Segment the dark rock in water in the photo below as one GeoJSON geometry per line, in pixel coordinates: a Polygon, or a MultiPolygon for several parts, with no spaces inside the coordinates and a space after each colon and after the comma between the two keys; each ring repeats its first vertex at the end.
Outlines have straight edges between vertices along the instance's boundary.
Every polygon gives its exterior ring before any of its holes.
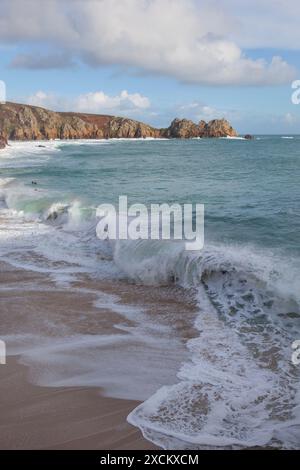
{"type": "Polygon", "coordinates": [[[36,147],[42,148],[46,148],[46,146],[44,145],[39,145],[36,147]]]}
{"type": "Polygon", "coordinates": [[[247,134],[243,137],[247,140],[253,140],[254,138],[252,135],[248,134],[247,134]]]}

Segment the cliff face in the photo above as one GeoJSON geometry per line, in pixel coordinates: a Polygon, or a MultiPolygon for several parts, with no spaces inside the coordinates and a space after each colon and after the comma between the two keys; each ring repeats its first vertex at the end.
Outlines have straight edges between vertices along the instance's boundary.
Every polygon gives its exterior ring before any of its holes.
{"type": "Polygon", "coordinates": [[[224,119],[218,120],[213,120],[207,123],[204,121],[200,121],[198,125],[189,120],[184,119],[180,120],[175,118],[168,129],[166,129],[164,133],[166,137],[171,138],[184,138],[207,137],[215,137],[238,136],[237,132],[233,129],[229,122],[224,119]]]}
{"type": "Polygon", "coordinates": [[[185,119],[179,120],[181,119],[176,118],[172,122],[169,128],[166,129],[164,133],[165,137],[170,138],[188,138],[199,137],[199,130],[197,125],[192,121],[185,119]]]}
{"type": "Polygon", "coordinates": [[[229,136],[234,137],[238,136],[237,132],[236,132],[227,120],[223,119],[217,120],[219,119],[215,119],[206,124],[204,121],[201,121],[199,125],[201,127],[203,127],[203,137],[224,137],[229,136]]]}
{"type": "Polygon", "coordinates": [[[1,149],[5,148],[7,144],[7,140],[5,136],[0,132],[0,149],[1,149]]]}
{"type": "Polygon", "coordinates": [[[38,107],[12,103],[0,104],[0,138],[4,136],[9,139],[14,140],[76,139],[130,138],[137,138],[150,137],[157,138],[161,137],[174,138],[209,137],[236,136],[236,132],[226,120],[214,120],[207,123],[203,121],[197,124],[185,119],[175,119],[167,129],[157,129],[145,124],[131,119],[104,115],[98,115],[79,113],[72,113],[54,112],[38,107]]]}

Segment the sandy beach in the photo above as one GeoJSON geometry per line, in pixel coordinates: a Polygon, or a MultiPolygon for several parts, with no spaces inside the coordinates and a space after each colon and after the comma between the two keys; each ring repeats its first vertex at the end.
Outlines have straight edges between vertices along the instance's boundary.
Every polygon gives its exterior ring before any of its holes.
{"type": "MultiPolygon", "coordinates": [[[[17,356],[8,356],[6,365],[0,365],[0,449],[153,449],[153,445],[144,439],[140,431],[127,423],[126,417],[140,402],[104,397],[101,393],[101,389],[94,387],[46,387],[30,384],[30,368],[18,363],[22,359],[17,356]]],[[[43,314],[44,318],[39,317],[42,323],[47,315],[59,316],[64,314],[77,315],[82,310],[88,311],[87,299],[65,295],[64,305],[61,304],[61,291],[48,292],[48,297],[43,290],[39,292],[42,283],[44,287],[52,285],[46,276],[12,268],[5,263],[1,263],[0,281],[2,289],[0,294],[1,316],[1,334],[15,331],[17,323],[25,325],[25,329],[34,330],[39,324],[38,316],[43,314]],[[35,293],[33,286],[37,289],[35,293]]],[[[111,331],[113,322],[117,318],[110,313],[110,325],[101,324],[102,331],[111,331]]]]}
{"type": "MultiPolygon", "coordinates": [[[[74,358],[70,363],[64,362],[64,354],[52,363],[50,358],[60,354],[61,344],[70,337],[99,338],[100,344],[102,336],[128,336],[126,329],[134,328],[134,321],[126,318],[111,308],[95,304],[95,300],[117,292],[114,284],[83,279],[66,288],[58,286],[46,275],[13,267],[3,261],[0,265],[0,292],[1,320],[0,337],[10,338],[13,344],[22,338],[19,349],[24,355],[16,355],[16,346],[13,347],[13,356],[8,355],[7,364],[0,367],[0,449],[152,449],[157,448],[144,438],[139,430],[126,422],[127,415],[141,402],[137,400],[112,398],[99,386],[44,386],[33,384],[56,380],[56,370],[60,379],[70,374],[73,381],[81,380],[80,372],[85,376],[85,370],[80,371],[80,353],[76,349],[76,344],[70,348],[74,358]],[[54,342],[54,349],[49,351],[47,342],[42,343],[38,354],[31,356],[31,351],[38,336],[54,342]],[[34,344],[27,344],[27,336],[34,344]],[[59,347],[55,345],[59,337],[59,347]]],[[[118,298],[122,300],[123,307],[138,308],[139,302],[148,308],[152,315],[159,314],[156,308],[159,290],[154,297],[152,289],[120,283],[118,287],[118,298]]],[[[103,380],[108,383],[109,390],[114,391],[118,373],[113,361],[111,366],[102,364],[99,357],[99,364],[94,365],[92,383],[103,380]],[[112,385],[108,382],[111,375],[112,385]]],[[[167,321],[171,312],[183,306],[177,298],[175,289],[167,296],[162,292],[160,309],[161,321],[167,321]]],[[[129,346],[145,352],[162,370],[162,377],[157,377],[158,387],[164,380],[163,352],[142,345],[138,339],[133,339],[129,346]]],[[[136,389],[144,379],[135,363],[126,362],[128,345],[120,345],[120,355],[125,357],[120,366],[125,368],[124,375],[136,381],[136,389]]],[[[180,330],[182,335],[190,336],[192,332],[187,328],[188,317],[193,318],[193,306],[185,305],[187,319],[174,324],[175,330],[180,330]]],[[[100,350],[108,358],[114,355],[115,347],[113,343],[100,350]]],[[[121,373],[120,381],[126,388],[126,382],[121,373]]],[[[7,342],[7,350],[9,355],[11,342],[7,342]]],[[[90,358],[84,364],[88,370],[90,358]]]]}
{"type": "MultiPolygon", "coordinates": [[[[300,1],[117,0],[43,0],[41,9],[35,0],[0,0],[0,449],[64,449],[81,450],[96,450],[98,464],[123,464],[132,467],[141,459],[110,460],[112,451],[159,449],[161,454],[210,450],[300,450],[300,40],[299,33],[300,1]]],[[[185,463],[159,459],[149,464],[185,463]]]]}
{"type": "Polygon", "coordinates": [[[293,144],[275,135],[248,144],[251,159],[243,159],[243,141],[231,139],[178,141],[86,141],[12,142],[3,154],[0,184],[0,340],[6,342],[8,365],[3,367],[2,429],[0,443],[3,448],[84,448],[138,448],[141,437],[145,446],[157,445],[166,449],[245,448],[299,448],[299,370],[292,361],[292,344],[299,336],[299,261],[296,217],[294,228],[287,234],[280,223],[290,210],[297,211],[298,180],[294,174],[290,175],[294,198],[287,195],[282,175],[288,160],[282,158],[288,145],[294,145],[291,162],[299,163],[299,138],[293,144]],[[112,237],[104,240],[97,235],[99,224],[96,207],[102,201],[118,201],[121,188],[149,208],[154,201],[191,201],[196,205],[206,195],[208,203],[208,222],[205,226],[205,245],[203,249],[190,252],[180,240],[125,240],[112,237]],[[254,175],[258,186],[264,190],[266,177],[280,201],[278,215],[263,192],[255,193],[253,209],[248,206],[254,175]],[[218,179],[222,173],[235,176],[237,184],[233,192],[224,192],[225,181],[218,179]],[[273,179],[273,164],[268,157],[270,152],[277,156],[278,178],[273,179]],[[189,171],[182,172],[181,154],[189,154],[189,171]],[[199,152],[208,157],[201,160],[207,167],[199,167],[199,152]],[[253,163],[264,168],[252,174],[253,163]],[[267,215],[258,225],[262,212],[267,215]],[[245,174],[245,164],[251,166],[245,174]]]}
{"type": "Polygon", "coordinates": [[[95,388],[65,388],[40,387],[29,384],[27,368],[19,364],[16,358],[9,357],[7,365],[0,367],[0,446],[2,450],[21,449],[125,449],[155,449],[153,445],[142,437],[140,431],[128,424],[125,419],[129,413],[139,403],[134,401],[113,399],[101,396],[101,391],[95,388]]]}

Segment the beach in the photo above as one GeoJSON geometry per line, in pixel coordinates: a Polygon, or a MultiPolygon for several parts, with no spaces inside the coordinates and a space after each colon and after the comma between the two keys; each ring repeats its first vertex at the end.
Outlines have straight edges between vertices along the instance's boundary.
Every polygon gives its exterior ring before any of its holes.
{"type": "Polygon", "coordinates": [[[283,139],[279,136],[258,136],[252,140],[238,138],[186,140],[96,140],[12,142],[1,153],[0,204],[0,338],[7,346],[7,365],[1,365],[1,431],[0,444],[2,448],[157,448],[186,450],[263,448],[298,449],[300,441],[299,396],[299,370],[292,362],[292,343],[300,336],[299,259],[299,181],[297,169],[300,138],[283,139]],[[143,203],[146,208],[153,203],[205,203],[205,244],[202,250],[186,251],[184,240],[99,238],[97,208],[101,203],[117,204],[120,194],[128,195],[129,203],[143,203]],[[182,172],[182,154],[188,163],[182,172]]]}
{"type": "MultiPolygon", "coordinates": [[[[156,464],[198,464],[205,450],[232,450],[236,459],[248,450],[300,450],[300,68],[299,1],[117,0],[0,0],[0,450],[55,449],[74,451],[65,455],[69,462],[89,461],[89,453],[75,453],[83,449],[96,450],[96,463],[133,467],[135,463],[156,464]],[[144,459],[124,450],[144,450],[144,459]]],[[[61,459],[61,453],[47,452],[46,461],[61,459]]],[[[5,452],[11,461],[25,453],[5,452]]]]}
{"type": "MultiPolygon", "coordinates": [[[[1,405],[0,434],[0,449],[140,449],[149,449],[154,447],[148,442],[143,439],[141,433],[126,422],[126,418],[129,413],[138,403],[130,400],[121,400],[104,397],[99,388],[76,387],[44,387],[33,385],[30,379],[30,368],[20,364],[21,358],[17,356],[8,356],[6,365],[0,366],[0,401],[1,405]]],[[[68,305],[59,298],[59,294],[55,294],[57,305],[53,299],[45,298],[45,293],[35,296],[25,285],[29,282],[37,284],[45,281],[41,277],[25,271],[12,269],[1,263],[1,318],[2,328],[5,321],[4,314],[7,314],[7,321],[11,322],[12,330],[16,328],[16,322],[31,321],[22,317],[26,310],[31,313],[35,309],[42,310],[44,314],[43,302],[52,304],[53,308],[70,309],[68,305]],[[8,290],[3,290],[4,283],[8,290]],[[23,284],[24,290],[20,289],[23,284]]],[[[88,307],[81,304],[76,300],[76,309],[88,307]]]]}
{"type": "MultiPolygon", "coordinates": [[[[61,346],[70,336],[74,338],[75,344],[70,343],[70,349],[73,355],[71,374],[75,375],[74,381],[81,381],[77,375],[76,359],[80,360],[80,352],[75,338],[93,335],[101,341],[101,336],[111,335],[113,341],[116,332],[115,327],[120,324],[124,325],[124,318],[110,308],[100,308],[101,320],[99,322],[99,310],[92,304],[95,298],[111,294],[115,287],[109,283],[94,283],[90,280],[81,281],[70,293],[70,286],[57,288],[48,276],[12,267],[2,262],[0,266],[0,305],[1,317],[0,338],[8,337],[7,364],[0,367],[0,449],[92,449],[97,450],[154,449],[159,448],[144,438],[141,431],[127,422],[127,415],[142,402],[136,400],[112,398],[99,386],[67,386],[63,384],[64,374],[68,373],[69,363],[65,362],[61,371],[58,363],[48,362],[47,351],[42,359],[38,352],[43,350],[43,340],[36,345],[38,334],[43,335],[49,345],[53,338],[54,346],[50,354],[59,353],[61,346]],[[51,372],[57,365],[62,386],[45,386],[35,384],[44,381],[52,383],[51,372]],[[10,355],[13,342],[21,355],[10,355]]],[[[133,308],[137,307],[135,287],[124,285],[122,295],[123,305],[136,304],[133,308]]],[[[128,381],[136,381],[133,385],[134,389],[143,378],[139,376],[138,368],[132,371],[132,366],[128,363],[128,370],[123,371],[129,379],[123,379],[124,387],[128,381]]],[[[146,289],[143,304],[147,303],[149,310],[158,302],[146,289]]],[[[106,369],[107,379],[112,376],[112,388],[114,383],[116,371],[113,366],[106,369]]],[[[166,313],[174,303],[174,298],[164,299],[166,313]]],[[[101,365],[94,364],[101,384],[101,365]]],[[[111,355],[111,346],[107,344],[107,353],[111,355]]],[[[127,320],[127,326],[133,325],[133,321],[127,320]]]]}
{"type": "Polygon", "coordinates": [[[142,450],[155,449],[151,443],[143,438],[141,432],[127,423],[126,419],[129,412],[137,406],[138,402],[114,399],[102,396],[100,390],[95,388],[73,387],[52,388],[35,386],[30,383],[28,369],[18,363],[17,358],[8,358],[7,365],[0,368],[0,411],[1,415],[0,424],[0,446],[2,450],[41,449],[50,449],[73,450],[77,449],[100,450],[111,449],[116,450],[138,449],[142,450]]]}

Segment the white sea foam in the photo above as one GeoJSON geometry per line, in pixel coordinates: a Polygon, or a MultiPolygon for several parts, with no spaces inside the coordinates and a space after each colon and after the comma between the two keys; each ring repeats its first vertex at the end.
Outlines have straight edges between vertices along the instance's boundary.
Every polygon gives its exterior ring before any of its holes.
{"type": "MultiPolygon", "coordinates": [[[[170,334],[170,326],[160,326],[145,313],[142,307],[136,307],[123,305],[118,296],[84,288],[76,288],[69,286],[68,293],[97,296],[94,304],[98,312],[94,318],[95,313],[81,314],[78,323],[82,322],[84,317],[86,322],[95,321],[101,325],[103,310],[107,316],[107,310],[121,317],[115,321],[114,329],[111,323],[111,333],[102,333],[100,327],[93,330],[93,334],[74,334],[65,324],[49,325],[52,331],[56,332],[55,336],[49,337],[42,334],[11,334],[3,337],[8,346],[8,354],[21,356],[21,363],[30,367],[30,380],[39,385],[52,387],[63,386],[87,386],[100,387],[105,394],[118,398],[123,398],[143,400],[155,392],[158,386],[167,383],[172,384],[176,378],[176,372],[185,353],[182,343],[174,336],[170,334]]],[[[47,322],[46,318],[41,318],[39,323],[45,323],[47,328],[47,322]]]]}
{"type": "Polygon", "coordinates": [[[298,382],[300,376],[290,362],[290,347],[293,331],[283,327],[278,320],[252,305],[243,308],[240,302],[245,295],[237,294],[235,298],[243,312],[235,315],[230,312],[229,304],[234,297],[235,288],[227,281],[223,279],[223,289],[227,293],[219,293],[218,283],[208,279],[205,287],[199,286],[199,314],[195,324],[200,336],[189,341],[188,346],[192,358],[183,365],[178,374],[179,383],[159,390],[148,400],[133,411],[128,418],[130,423],[139,427],[147,438],[157,444],[169,449],[185,449],[211,447],[216,447],[281,445],[287,448],[297,448],[299,444],[300,426],[298,382]],[[251,315],[251,308],[258,311],[251,315]]]}
{"type": "Polygon", "coordinates": [[[227,135],[226,137],[220,137],[221,139],[232,140],[248,140],[244,138],[245,137],[237,136],[231,136],[227,135]]]}
{"type": "MultiPolygon", "coordinates": [[[[26,186],[13,179],[0,180],[1,221],[0,230],[2,259],[16,266],[50,274],[59,286],[71,284],[78,274],[86,273],[109,278],[125,277],[138,283],[155,286],[179,284],[198,298],[199,312],[195,325],[198,335],[187,343],[189,358],[184,353],[182,344],[161,327],[152,323],[142,309],[123,306],[117,298],[100,295],[95,304],[99,311],[112,310],[124,318],[113,335],[94,335],[68,334],[54,340],[38,335],[7,338],[10,353],[22,355],[24,364],[30,364],[34,382],[46,385],[89,385],[105,387],[106,393],[119,397],[149,399],[130,414],[129,421],[140,428],[148,439],[167,448],[279,445],[289,448],[299,447],[299,372],[290,363],[290,345],[299,333],[299,268],[292,259],[285,259],[254,247],[219,245],[207,245],[202,253],[185,253],[182,243],[151,241],[119,241],[115,243],[102,243],[95,236],[95,221],[91,207],[86,218],[86,209],[80,200],[53,200],[53,195],[44,190],[26,186]]],[[[4,164],[25,165],[26,143],[4,151],[0,156],[4,164]]],[[[63,142],[50,142],[48,150],[33,143],[28,144],[28,152],[36,151],[35,160],[47,158],[47,152],[58,151],[63,142]]]]}
{"type": "Polygon", "coordinates": [[[156,284],[174,280],[187,287],[194,286],[198,292],[199,312],[195,325],[200,335],[187,343],[192,359],[183,365],[178,375],[180,382],[173,386],[163,388],[129,415],[129,422],[139,427],[147,438],[166,448],[201,448],[205,446],[259,446],[280,444],[289,448],[297,447],[299,442],[300,424],[297,408],[299,404],[297,393],[299,378],[290,361],[290,345],[300,330],[299,288],[296,276],[297,268],[292,272],[292,263],[255,253],[248,248],[213,247],[207,248],[200,254],[188,254],[165,244],[166,253],[152,244],[139,242],[135,245],[129,243],[127,256],[125,247],[116,249],[117,262],[128,275],[137,281],[156,284]],[[288,320],[289,312],[295,312],[296,317],[292,324],[288,320]]]}

